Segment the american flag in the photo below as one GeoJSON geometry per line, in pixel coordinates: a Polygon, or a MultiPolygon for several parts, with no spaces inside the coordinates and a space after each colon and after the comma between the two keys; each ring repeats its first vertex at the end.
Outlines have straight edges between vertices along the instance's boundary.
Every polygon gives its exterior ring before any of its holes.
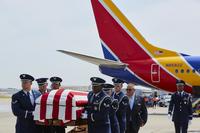
{"type": "Polygon", "coordinates": [[[43,94],[43,95],[39,97],[36,101],[36,107],[34,113],[34,119],[35,121],[44,122],[45,124],[46,120],[49,120],[54,119],[62,121],[62,123],[66,123],[72,121],[72,120],[76,120],[80,118],[83,111],[83,106],[87,104],[87,92],[76,91],[72,90],[62,89],[58,89],[60,90],[52,90],[51,92],[43,94]]]}
{"type": "Polygon", "coordinates": [[[159,51],[155,51],[156,56],[157,55],[161,55],[165,53],[161,50],[157,50],[159,51]]]}

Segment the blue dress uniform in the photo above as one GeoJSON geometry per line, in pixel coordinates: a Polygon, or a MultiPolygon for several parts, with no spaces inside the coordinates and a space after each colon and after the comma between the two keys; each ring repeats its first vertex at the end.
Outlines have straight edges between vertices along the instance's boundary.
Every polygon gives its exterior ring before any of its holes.
{"type": "MultiPolygon", "coordinates": [[[[180,133],[182,129],[182,133],[187,133],[188,125],[189,120],[192,120],[193,115],[192,112],[192,103],[190,94],[187,93],[183,91],[181,92],[177,92],[172,95],[169,107],[168,115],[173,115],[172,120],[174,122],[176,133],[180,133]]],[[[178,83],[180,82],[184,83],[184,81],[177,81],[178,83]]]]}
{"type": "MultiPolygon", "coordinates": [[[[35,110],[35,99],[39,97],[40,95],[39,91],[31,90],[31,92],[27,92],[23,90],[21,90],[12,96],[12,101],[11,105],[13,113],[17,118],[16,127],[16,133],[35,133],[36,126],[34,120],[33,121],[33,116],[32,112],[35,110]],[[31,101],[30,96],[30,95],[33,96],[34,100],[34,101],[31,101]]],[[[29,80],[33,81],[35,79],[31,76],[26,74],[24,74],[19,77],[23,80],[29,80]]]]}
{"type": "Polygon", "coordinates": [[[121,92],[117,94],[115,93],[113,93],[113,98],[118,100],[119,104],[119,108],[116,113],[117,118],[119,123],[120,129],[120,133],[124,133],[126,129],[126,112],[129,102],[129,100],[127,96],[122,92],[121,92]]]}
{"type": "Polygon", "coordinates": [[[47,91],[48,93],[47,87],[46,90],[40,90],[40,87],[43,87],[44,85],[48,86],[48,81],[47,83],[48,78],[39,78],[35,80],[37,83],[39,88],[39,92],[42,94],[46,93],[47,91]]]}
{"type": "Polygon", "coordinates": [[[117,109],[118,111],[119,105],[118,100],[112,98],[112,100],[110,112],[110,116],[111,128],[111,132],[114,133],[120,133],[120,129],[118,120],[116,114],[117,109]]]}
{"type": "MultiPolygon", "coordinates": [[[[102,90],[97,93],[92,92],[94,91],[89,92],[88,97],[88,106],[87,110],[88,116],[88,133],[111,133],[110,124],[109,114],[110,108],[111,100],[110,96],[109,96],[102,90]]],[[[93,82],[102,84],[106,82],[105,81],[99,78],[91,78],[92,83],[93,82]]]]}
{"type": "MultiPolygon", "coordinates": [[[[111,104],[109,116],[111,125],[111,133],[120,133],[120,129],[118,120],[116,115],[116,111],[119,109],[119,105],[118,100],[113,98],[112,96],[111,99],[111,104]]],[[[112,92],[112,90],[114,87],[113,85],[109,84],[104,84],[104,86],[103,90],[109,95],[109,91],[112,92]]]]}
{"type": "MultiPolygon", "coordinates": [[[[36,125],[37,131],[37,133],[51,133],[51,127],[50,126],[42,125],[36,125]]],[[[36,81],[38,84],[39,88],[42,87],[45,85],[47,85],[47,82],[48,78],[38,78],[40,79],[36,79],[36,81]]],[[[39,89],[39,91],[42,95],[43,94],[47,92],[47,90],[41,90],[39,89]]]]}
{"type": "MultiPolygon", "coordinates": [[[[65,128],[67,127],[63,126],[50,126],[51,130],[51,133],[65,133],[65,128]]],[[[62,81],[62,78],[58,77],[51,77],[50,80],[52,84],[57,84],[55,85],[59,87],[57,88],[51,88],[54,89],[59,89],[62,81]]]]}
{"type": "Polygon", "coordinates": [[[111,102],[111,98],[107,95],[106,96],[105,92],[101,91],[98,95],[94,96],[96,95],[92,92],[91,91],[88,95],[89,105],[90,109],[88,111],[88,133],[111,133],[110,128],[109,111],[111,102]]]}
{"type": "MultiPolygon", "coordinates": [[[[129,104],[129,100],[127,96],[121,91],[118,93],[113,92],[112,96],[113,98],[118,100],[119,106],[119,108],[116,113],[117,118],[119,123],[120,129],[120,133],[125,133],[126,127],[126,111],[129,104]]],[[[123,84],[124,82],[122,80],[114,78],[112,81],[115,83],[113,84],[123,84]]]]}

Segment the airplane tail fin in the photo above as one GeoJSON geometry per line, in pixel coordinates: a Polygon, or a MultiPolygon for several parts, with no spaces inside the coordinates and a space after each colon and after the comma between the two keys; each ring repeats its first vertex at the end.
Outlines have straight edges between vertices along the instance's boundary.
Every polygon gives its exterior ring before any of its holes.
{"type": "Polygon", "coordinates": [[[100,38],[105,58],[111,60],[129,61],[130,60],[142,60],[151,58],[162,57],[177,56],[176,52],[156,47],[147,42],[144,38],[130,22],[122,13],[111,0],[91,0],[92,5],[93,9],[100,38]]]}

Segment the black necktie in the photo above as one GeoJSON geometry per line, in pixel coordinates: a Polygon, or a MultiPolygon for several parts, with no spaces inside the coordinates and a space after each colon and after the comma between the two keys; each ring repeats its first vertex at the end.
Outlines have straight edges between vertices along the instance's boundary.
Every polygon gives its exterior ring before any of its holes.
{"type": "Polygon", "coordinates": [[[30,97],[30,92],[27,92],[27,96],[30,97]]]}
{"type": "Polygon", "coordinates": [[[90,102],[93,103],[95,98],[95,94],[94,93],[91,97],[90,102]]]}
{"type": "Polygon", "coordinates": [[[96,95],[94,94],[92,103],[93,102],[94,102],[96,98],[96,95]]]}
{"type": "Polygon", "coordinates": [[[117,99],[118,99],[118,96],[115,92],[114,98],[117,99]]]}
{"type": "Polygon", "coordinates": [[[32,106],[32,103],[30,97],[30,92],[27,92],[28,101],[31,103],[32,106]]]}

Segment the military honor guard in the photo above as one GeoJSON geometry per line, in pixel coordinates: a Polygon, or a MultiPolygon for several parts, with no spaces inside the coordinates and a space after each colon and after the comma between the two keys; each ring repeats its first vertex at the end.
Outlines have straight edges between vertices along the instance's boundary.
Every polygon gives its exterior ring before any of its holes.
{"type": "Polygon", "coordinates": [[[104,84],[104,85],[103,89],[105,93],[111,97],[111,104],[110,111],[109,116],[110,114],[109,118],[110,116],[111,129],[111,133],[120,133],[119,123],[116,115],[116,111],[118,110],[119,106],[118,100],[113,98],[111,95],[112,95],[113,90],[114,86],[111,84],[104,84]]]}
{"type": "MultiPolygon", "coordinates": [[[[38,85],[38,88],[40,89],[38,89],[41,94],[47,93],[47,89],[48,83],[47,82],[48,78],[38,78],[40,79],[36,79],[36,81],[38,85]]],[[[51,131],[50,126],[39,125],[35,126],[37,127],[37,133],[51,133],[51,131]]]]}
{"type": "Polygon", "coordinates": [[[36,83],[37,82],[40,93],[43,94],[49,91],[47,89],[48,85],[48,81],[47,83],[48,78],[38,78],[40,79],[36,79],[36,83]]]}
{"type": "Polygon", "coordinates": [[[172,121],[174,122],[175,130],[176,133],[187,133],[188,128],[188,124],[191,123],[192,117],[193,119],[192,108],[192,101],[191,97],[188,93],[184,92],[185,84],[186,83],[182,80],[177,80],[176,84],[177,86],[177,92],[172,95],[169,107],[168,115],[170,119],[172,116],[172,121]]]}
{"type": "MultiPolygon", "coordinates": [[[[51,77],[50,80],[52,84],[51,83],[51,88],[52,90],[56,90],[60,89],[62,80],[62,78],[58,77],[51,77]]],[[[56,126],[52,126],[54,127],[51,127],[51,133],[65,133],[65,127],[56,126]]]]}
{"type": "Polygon", "coordinates": [[[125,133],[126,127],[126,111],[129,104],[129,100],[128,98],[122,91],[124,81],[121,80],[116,78],[113,78],[112,80],[114,84],[115,87],[114,88],[115,90],[112,95],[113,98],[118,100],[119,104],[119,108],[116,113],[120,128],[120,133],[125,133]]]}
{"type": "Polygon", "coordinates": [[[107,95],[102,89],[103,89],[103,85],[105,82],[106,81],[102,79],[97,77],[93,77],[90,79],[92,83],[92,90],[88,95],[88,105],[87,110],[88,116],[87,114],[88,124],[88,133],[111,133],[110,126],[109,112],[110,110],[111,100],[110,96],[107,95]]]}
{"type": "Polygon", "coordinates": [[[134,86],[136,85],[132,84],[128,84],[126,91],[127,91],[127,95],[129,98],[129,106],[126,113],[127,124],[126,133],[138,133],[141,126],[142,127],[143,127],[147,121],[147,115],[148,117],[147,109],[145,103],[144,98],[138,95],[136,95],[134,86]]]}
{"type": "Polygon", "coordinates": [[[56,90],[60,89],[62,80],[62,78],[58,77],[51,77],[50,80],[52,84],[51,83],[51,88],[52,90],[56,90]]]}
{"type": "Polygon", "coordinates": [[[32,83],[34,81],[34,77],[30,75],[26,74],[21,74],[20,77],[22,85],[22,90],[18,92],[12,96],[12,101],[11,105],[13,114],[17,117],[16,128],[16,133],[36,133],[36,125],[34,120],[33,119],[33,112],[35,109],[35,101],[40,95],[41,94],[37,91],[31,89],[32,83]]]}

